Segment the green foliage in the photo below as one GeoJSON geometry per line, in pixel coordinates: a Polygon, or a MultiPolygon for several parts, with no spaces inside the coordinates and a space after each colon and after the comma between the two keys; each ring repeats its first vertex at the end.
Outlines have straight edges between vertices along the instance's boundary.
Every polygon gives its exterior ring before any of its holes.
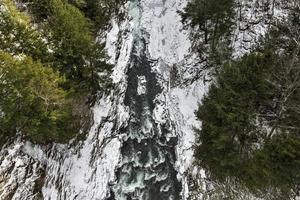
{"type": "Polygon", "coordinates": [[[246,185],[252,189],[263,188],[267,186],[274,186],[280,189],[283,194],[289,194],[293,190],[297,192],[300,182],[300,140],[299,135],[289,134],[284,135],[276,135],[272,138],[266,141],[263,148],[254,152],[253,158],[249,162],[245,170],[244,176],[240,177],[246,184],[246,185]]]}
{"type": "Polygon", "coordinates": [[[287,198],[291,193],[299,191],[300,181],[300,156],[299,152],[300,144],[300,109],[299,105],[300,99],[300,64],[299,7],[294,7],[284,23],[276,23],[276,27],[271,27],[264,41],[251,53],[238,60],[232,60],[229,45],[232,33],[235,4],[233,0],[192,0],[181,14],[183,21],[193,29],[192,36],[194,50],[198,51],[201,60],[206,60],[206,64],[215,75],[214,82],[211,86],[209,92],[204,98],[197,112],[197,117],[202,123],[202,128],[198,131],[200,144],[196,149],[195,157],[200,161],[200,165],[206,168],[212,177],[221,182],[231,179],[237,180],[253,192],[267,191],[271,188],[281,192],[282,198],[287,198]]]}
{"type": "Polygon", "coordinates": [[[267,71],[268,63],[264,64],[265,59],[259,56],[254,55],[250,55],[238,63],[233,63],[225,65],[218,76],[216,83],[211,86],[209,93],[203,100],[203,104],[199,109],[197,116],[203,123],[200,135],[202,143],[198,150],[198,154],[205,160],[211,160],[213,166],[223,166],[225,170],[215,170],[218,176],[228,175],[227,169],[234,172],[241,167],[241,158],[247,159],[247,151],[249,151],[249,147],[248,141],[255,140],[259,134],[253,125],[249,122],[255,115],[254,107],[262,106],[264,100],[262,96],[269,96],[271,92],[269,84],[265,82],[259,83],[268,76],[265,72],[261,74],[262,70],[267,71]],[[235,159],[238,154],[242,154],[239,159],[235,159]],[[211,157],[211,152],[215,156],[211,157]]]}
{"type": "Polygon", "coordinates": [[[189,24],[193,27],[198,26],[200,30],[205,32],[205,39],[206,44],[210,40],[214,41],[219,39],[222,35],[227,34],[230,29],[232,25],[232,19],[234,12],[234,0],[194,0],[189,2],[186,8],[184,13],[182,13],[182,18],[184,22],[190,21],[189,24]]]}
{"type": "MultiPolygon", "coordinates": [[[[93,94],[100,90],[100,85],[107,87],[111,81],[106,78],[98,76],[99,72],[109,73],[111,67],[104,62],[105,55],[104,50],[104,46],[95,42],[94,25],[90,19],[86,17],[80,9],[82,6],[87,5],[85,1],[73,1],[69,3],[65,0],[52,0],[48,1],[40,0],[36,1],[30,0],[22,0],[27,3],[30,11],[36,21],[39,22],[44,29],[43,31],[44,35],[47,39],[49,48],[53,51],[47,58],[46,62],[51,64],[68,78],[64,87],[67,89],[74,89],[76,92],[85,93],[91,92],[93,94]]],[[[102,27],[105,25],[100,26],[100,21],[98,26],[102,27]]],[[[103,19],[105,17],[100,15],[103,19]]]]}
{"type": "Polygon", "coordinates": [[[34,16],[36,22],[40,22],[46,20],[52,13],[51,4],[51,0],[22,0],[22,2],[26,4],[29,9],[30,13],[34,16]]]}
{"type": "Polygon", "coordinates": [[[183,22],[187,25],[194,29],[191,34],[193,43],[193,49],[197,51],[200,56],[204,56],[208,53],[210,63],[207,65],[211,67],[215,67],[222,64],[223,60],[228,59],[230,55],[230,50],[229,45],[230,41],[230,37],[232,30],[233,25],[234,9],[235,5],[233,0],[193,0],[189,2],[185,9],[181,14],[183,22]]]}
{"type": "Polygon", "coordinates": [[[0,106],[2,114],[0,118],[0,125],[1,123],[0,134],[1,140],[13,137],[16,132],[21,133],[35,142],[44,143],[51,141],[58,141],[63,142],[72,137],[76,132],[77,127],[76,120],[72,114],[71,104],[67,99],[67,92],[58,86],[65,80],[49,67],[43,66],[40,62],[35,62],[29,57],[24,56],[17,59],[6,53],[0,50],[0,71],[1,75],[0,80],[0,106]]]}
{"type": "Polygon", "coordinates": [[[109,66],[99,60],[104,57],[103,46],[94,43],[94,38],[92,37],[91,26],[88,19],[84,17],[80,10],[73,6],[60,0],[52,0],[53,14],[49,19],[49,27],[52,34],[50,39],[53,44],[55,66],[58,66],[60,71],[66,75],[73,85],[75,84],[76,90],[94,91],[99,89],[97,79],[99,79],[96,74],[102,69],[108,69],[109,66]]]}
{"type": "Polygon", "coordinates": [[[18,54],[23,53],[29,55],[35,59],[39,59],[43,58],[47,56],[47,46],[43,41],[40,33],[32,28],[30,23],[30,19],[25,15],[17,10],[14,4],[9,0],[4,0],[0,4],[6,8],[6,11],[0,12],[0,49],[1,49],[12,54],[18,54]]]}
{"type": "Polygon", "coordinates": [[[206,168],[210,171],[213,176],[222,181],[229,177],[236,177],[249,188],[255,191],[263,190],[269,187],[276,187],[287,193],[300,182],[300,171],[299,166],[300,158],[299,149],[300,140],[299,136],[300,130],[300,113],[297,106],[299,98],[300,87],[296,86],[293,81],[288,86],[294,89],[287,95],[286,90],[282,90],[281,80],[289,79],[295,72],[288,69],[296,69],[298,76],[296,82],[299,82],[299,63],[295,62],[291,64],[291,58],[285,57],[281,57],[271,49],[258,53],[254,53],[245,56],[239,61],[229,63],[224,65],[217,77],[215,82],[211,87],[208,94],[203,100],[202,104],[197,112],[197,116],[202,123],[202,128],[199,132],[201,145],[197,149],[196,156],[206,168]]]}
{"type": "Polygon", "coordinates": [[[107,25],[112,15],[119,12],[118,10],[121,5],[125,3],[125,0],[113,0],[109,1],[105,0],[81,0],[83,1],[77,0],[72,0],[74,1],[69,1],[71,2],[81,9],[89,19],[93,22],[94,26],[94,30],[97,31],[107,25]]]}
{"type": "MultiPolygon", "coordinates": [[[[96,43],[94,22],[86,17],[82,7],[86,5],[85,1],[68,2],[67,0],[22,0],[26,5],[26,12],[20,12],[12,0],[2,0],[0,4],[1,8],[0,17],[0,34],[1,70],[0,74],[1,84],[0,104],[1,114],[0,122],[1,126],[0,138],[2,143],[19,133],[35,142],[44,143],[52,141],[65,142],[81,130],[84,131],[88,128],[90,115],[89,106],[96,100],[95,96],[100,92],[107,90],[111,83],[109,76],[111,66],[105,63],[104,45],[96,43]]],[[[99,27],[106,27],[99,22],[99,27]]],[[[107,23],[108,16],[103,22],[107,23]]]]}
{"type": "MultiPolygon", "coordinates": [[[[91,25],[92,25],[93,33],[97,33],[100,29],[105,29],[107,25],[113,14],[119,13],[119,9],[121,5],[125,3],[125,0],[113,0],[109,1],[105,0],[62,0],[55,3],[56,4],[59,2],[66,4],[71,5],[79,9],[83,15],[92,22],[91,25]]],[[[41,22],[47,20],[49,16],[53,15],[53,13],[57,8],[53,8],[53,1],[51,0],[22,0],[22,2],[26,3],[29,8],[30,13],[32,14],[37,22],[41,22]]]]}

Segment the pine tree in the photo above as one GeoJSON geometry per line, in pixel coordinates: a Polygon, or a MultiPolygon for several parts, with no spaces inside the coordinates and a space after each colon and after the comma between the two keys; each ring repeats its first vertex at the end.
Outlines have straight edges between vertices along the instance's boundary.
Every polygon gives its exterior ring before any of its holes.
{"type": "Polygon", "coordinates": [[[18,57],[14,57],[7,53],[0,51],[0,70],[1,74],[0,81],[0,106],[2,114],[0,120],[1,127],[0,132],[1,138],[8,139],[18,133],[21,134],[35,142],[44,143],[51,141],[66,141],[76,134],[77,127],[76,120],[72,114],[71,102],[68,99],[68,94],[59,86],[64,82],[64,78],[47,66],[43,66],[40,62],[35,62],[29,57],[23,55],[18,57]]]}

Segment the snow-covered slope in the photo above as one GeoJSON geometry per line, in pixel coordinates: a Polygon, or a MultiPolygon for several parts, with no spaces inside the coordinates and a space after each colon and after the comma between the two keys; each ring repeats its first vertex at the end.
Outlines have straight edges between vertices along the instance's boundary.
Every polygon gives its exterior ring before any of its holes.
{"type": "MultiPolygon", "coordinates": [[[[116,66],[112,77],[116,86],[109,96],[101,98],[93,109],[94,115],[94,124],[85,141],[76,145],[67,145],[41,146],[17,140],[12,144],[2,149],[1,154],[0,180],[1,186],[0,199],[38,199],[42,197],[46,199],[104,199],[110,196],[111,190],[118,191],[117,168],[121,169],[125,162],[125,151],[121,152],[121,147],[125,148],[128,137],[137,137],[137,145],[152,132],[154,138],[169,141],[172,137],[174,141],[178,139],[177,134],[182,132],[176,130],[170,119],[180,117],[173,108],[195,110],[197,103],[197,98],[183,91],[170,89],[170,72],[174,65],[184,60],[184,56],[189,53],[189,43],[186,33],[183,33],[177,10],[184,6],[184,2],[172,0],[164,1],[135,1],[127,3],[128,15],[126,20],[118,24],[112,19],[112,29],[107,35],[107,50],[111,63],[116,66]],[[157,90],[148,95],[143,96],[150,105],[145,111],[141,129],[145,135],[135,135],[127,128],[133,126],[131,120],[135,108],[127,103],[125,97],[128,90],[132,91],[126,99],[133,95],[142,96],[148,93],[149,88],[142,86],[148,81],[158,81],[157,90]],[[135,91],[130,80],[135,80],[135,74],[131,75],[127,72],[137,66],[142,56],[144,56],[143,61],[148,63],[146,74],[139,76],[138,87],[135,91]],[[189,97],[194,101],[190,106],[177,105],[178,103],[183,104],[189,97]]],[[[173,173],[171,180],[165,184],[163,190],[168,190],[168,184],[174,181],[178,186],[176,198],[180,198],[180,182],[177,178],[177,170],[183,172],[184,168],[179,169],[180,164],[175,165],[176,159],[176,152],[181,156],[183,163],[185,157],[183,148],[185,144],[180,140],[176,151],[176,142],[161,144],[153,139],[154,147],[148,152],[147,148],[142,148],[143,153],[148,153],[148,161],[153,161],[151,168],[160,162],[167,162],[164,156],[167,151],[172,158],[167,165],[173,173]],[[149,155],[150,152],[160,151],[160,148],[165,149],[158,155],[149,155]]],[[[155,171],[148,176],[156,176],[159,181],[169,174],[160,175],[156,169],[149,169],[155,171]]],[[[144,176],[140,185],[133,185],[133,190],[146,183],[144,176]]],[[[186,143],[191,146],[193,137],[187,137],[186,143]]],[[[126,185],[120,185],[122,191],[126,190],[126,185]]],[[[147,67],[140,63],[141,70],[147,67]]],[[[140,153],[133,150],[132,155],[140,153]]],[[[194,113],[186,111],[192,117],[194,113]]],[[[143,104],[141,110],[148,106],[143,104]]],[[[169,195],[174,197],[171,191],[169,195]]],[[[191,149],[189,154],[191,160],[191,149]]]]}
{"type": "MultiPolygon", "coordinates": [[[[201,72],[203,78],[191,81],[201,70],[197,57],[190,50],[190,43],[188,31],[184,30],[178,13],[186,4],[187,0],[132,0],[125,5],[126,13],[125,21],[119,22],[112,18],[112,29],[107,33],[106,42],[106,47],[111,63],[115,65],[114,71],[112,76],[115,86],[110,95],[102,97],[93,108],[94,122],[86,139],[78,144],[41,146],[18,140],[2,149],[0,153],[0,199],[28,200],[32,199],[71,200],[76,199],[81,200],[132,199],[207,199],[215,197],[206,191],[213,191],[216,186],[205,180],[205,174],[203,170],[192,167],[193,161],[193,146],[195,142],[194,128],[200,128],[201,124],[196,119],[194,113],[207,89],[208,85],[204,83],[205,70],[201,72]],[[190,187],[197,185],[197,194],[190,192],[190,187]],[[190,175],[199,178],[196,185],[190,175]]],[[[237,31],[232,44],[235,48],[235,55],[239,56],[247,52],[259,37],[265,34],[267,20],[263,20],[254,23],[255,27],[250,22],[260,5],[254,1],[241,1],[244,10],[237,31]],[[257,30],[261,34],[251,34],[257,30]],[[251,29],[241,28],[244,26],[253,28],[251,29]]],[[[245,199],[253,197],[245,195],[239,195],[245,199]]],[[[279,9],[276,13],[283,14],[279,9]]]]}

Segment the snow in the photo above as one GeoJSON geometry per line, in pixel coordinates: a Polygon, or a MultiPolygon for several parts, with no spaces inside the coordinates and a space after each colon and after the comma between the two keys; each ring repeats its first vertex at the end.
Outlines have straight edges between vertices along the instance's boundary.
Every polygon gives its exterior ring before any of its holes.
{"type": "Polygon", "coordinates": [[[114,178],[114,167],[118,164],[120,142],[116,137],[110,140],[105,144],[105,139],[111,135],[112,129],[113,127],[111,123],[105,123],[99,133],[98,130],[98,125],[102,123],[105,118],[109,113],[111,104],[108,99],[101,99],[94,109],[94,125],[91,129],[90,133],[88,137],[80,148],[75,154],[64,146],[60,145],[53,147],[53,154],[57,154],[59,152],[65,152],[61,155],[64,159],[57,159],[55,155],[51,156],[51,159],[47,161],[47,166],[50,171],[47,176],[48,182],[43,188],[43,194],[45,199],[54,199],[66,197],[69,199],[89,199],[95,197],[101,199],[105,198],[108,192],[108,185],[114,178]],[[61,181],[61,186],[65,188],[60,197],[57,197],[57,181],[61,181]]]}
{"type": "Polygon", "coordinates": [[[149,42],[148,46],[150,57],[156,60],[161,58],[164,62],[170,66],[173,64],[175,64],[184,59],[184,56],[188,54],[191,45],[188,39],[187,34],[183,29],[183,26],[181,22],[181,18],[177,11],[182,9],[186,5],[186,1],[165,0],[167,1],[159,0],[145,0],[141,2],[141,7],[143,7],[143,11],[142,15],[141,24],[142,28],[149,34],[149,42]]]}
{"type": "Polygon", "coordinates": [[[140,95],[145,94],[146,92],[146,84],[147,82],[145,76],[139,76],[138,79],[138,83],[137,94],[140,95]]]}
{"type": "Polygon", "coordinates": [[[240,7],[236,9],[236,14],[237,12],[236,19],[237,23],[231,45],[233,49],[233,58],[238,58],[250,52],[256,44],[258,44],[260,39],[264,38],[269,28],[271,23],[282,20],[287,17],[288,9],[284,9],[286,3],[280,3],[277,1],[275,1],[274,6],[270,5],[266,11],[264,5],[269,0],[252,0],[250,1],[246,0],[242,0],[238,2],[240,7]]]}
{"type": "MultiPolygon", "coordinates": [[[[42,146],[18,140],[0,151],[0,199],[5,199],[12,191],[16,190],[13,199],[33,199],[35,183],[38,179],[44,181],[42,192],[44,199],[74,199],[87,200],[106,199],[110,191],[110,185],[116,181],[115,173],[120,161],[120,148],[125,135],[118,135],[120,129],[128,124],[129,116],[129,108],[124,105],[124,98],[127,85],[127,77],[126,73],[129,65],[135,40],[140,39],[141,35],[146,35],[148,56],[153,62],[152,71],[156,73],[162,92],[156,96],[153,117],[158,126],[169,122],[171,124],[169,138],[174,137],[178,138],[176,149],[177,160],[175,166],[178,173],[177,177],[183,185],[182,198],[186,199],[190,196],[188,174],[191,173],[193,177],[199,177],[198,181],[203,191],[214,189],[215,185],[206,182],[205,170],[193,166],[193,147],[197,139],[194,129],[201,128],[201,123],[197,119],[195,113],[201,100],[208,90],[209,84],[205,84],[202,79],[185,84],[185,80],[191,80],[201,68],[198,63],[197,56],[190,51],[191,43],[189,39],[189,32],[183,29],[180,16],[177,11],[182,9],[186,4],[187,0],[141,0],[128,2],[125,7],[129,12],[122,23],[115,19],[111,20],[112,27],[106,37],[106,51],[109,58],[109,63],[114,65],[112,79],[116,86],[109,95],[101,98],[93,108],[93,124],[85,140],[75,145],[71,143],[66,145],[58,144],[51,146],[42,146]],[[179,71],[176,77],[172,76],[175,70],[179,71]]],[[[233,57],[238,58],[250,51],[253,46],[260,38],[264,36],[268,27],[268,20],[263,20],[259,23],[252,25],[256,20],[266,18],[266,13],[256,11],[260,8],[255,7],[257,0],[246,1],[242,0],[242,16],[236,17],[243,20],[238,22],[232,44],[234,50],[233,57]],[[241,30],[248,26],[252,27],[241,32],[241,30]]],[[[143,187],[143,180],[149,180],[153,177],[140,175],[135,185],[124,185],[123,190],[130,191],[139,186],[143,187]]],[[[144,76],[138,76],[137,95],[146,95],[146,80],[144,76]]],[[[286,12],[277,5],[273,12],[279,20],[286,16],[286,12]]],[[[152,126],[146,119],[143,128],[143,132],[151,134],[152,126]]],[[[164,157],[154,157],[149,153],[149,162],[165,162],[164,157]]],[[[156,176],[157,180],[167,178],[164,176],[156,176]]],[[[202,199],[202,194],[198,194],[197,198],[202,199]]],[[[167,186],[161,190],[168,191],[167,186]]],[[[4,9],[1,5],[0,12],[4,9]]],[[[135,162],[136,167],[140,164],[135,162]]]]}
{"type": "Polygon", "coordinates": [[[116,56],[115,52],[116,52],[118,38],[118,34],[120,30],[119,30],[120,28],[117,23],[115,19],[112,19],[111,24],[112,27],[109,33],[106,38],[106,52],[109,58],[108,62],[111,64],[115,64],[116,60],[116,56]]]}
{"type": "Polygon", "coordinates": [[[176,150],[177,154],[177,161],[175,166],[179,173],[178,178],[182,180],[183,184],[185,185],[183,198],[187,198],[188,189],[187,185],[184,181],[184,177],[186,172],[193,162],[193,151],[192,147],[195,143],[196,137],[193,128],[195,127],[199,128],[200,124],[196,119],[195,112],[198,108],[198,104],[207,90],[205,85],[199,81],[187,87],[177,87],[171,88],[170,85],[171,78],[170,74],[173,66],[178,65],[184,72],[184,69],[190,67],[191,63],[186,62],[186,57],[191,55],[190,49],[191,45],[188,36],[188,32],[183,30],[183,26],[181,22],[181,18],[177,11],[182,9],[186,5],[186,1],[166,0],[141,0],[141,6],[143,10],[141,17],[141,27],[148,35],[148,50],[150,58],[158,62],[153,66],[153,70],[157,73],[163,92],[156,97],[156,105],[153,116],[157,123],[165,124],[169,120],[173,125],[171,136],[177,136],[179,140],[176,150]]]}
{"type": "Polygon", "coordinates": [[[170,114],[171,116],[171,120],[176,123],[176,124],[180,130],[179,135],[180,139],[179,148],[177,149],[178,155],[183,155],[177,160],[177,165],[179,169],[180,174],[184,174],[191,165],[193,161],[193,148],[192,148],[195,143],[196,138],[194,128],[199,129],[201,125],[199,121],[197,120],[195,112],[198,108],[200,101],[207,90],[207,86],[196,82],[187,88],[181,89],[183,88],[175,88],[171,90],[171,100],[173,109],[170,114]]]}
{"type": "Polygon", "coordinates": [[[56,144],[52,147],[35,145],[29,142],[25,142],[17,141],[13,144],[0,152],[0,159],[1,163],[0,172],[4,177],[0,177],[0,181],[5,180],[1,191],[0,192],[0,199],[4,199],[16,188],[14,199],[32,199],[36,180],[40,178],[44,180],[44,184],[42,188],[42,194],[45,199],[103,199],[109,194],[109,184],[115,180],[115,168],[119,160],[119,151],[121,143],[116,135],[116,131],[125,123],[128,118],[128,113],[127,109],[123,104],[122,98],[126,84],[125,68],[126,68],[132,46],[132,37],[128,20],[118,24],[112,19],[112,29],[107,35],[107,43],[106,45],[107,53],[110,57],[110,63],[115,65],[114,72],[112,76],[113,80],[118,86],[109,96],[101,98],[92,110],[93,112],[93,124],[87,137],[84,141],[74,146],[70,144],[64,145],[60,144],[56,144]],[[121,36],[122,44],[117,43],[121,31],[127,32],[121,36]],[[29,176],[27,168],[33,166],[33,172],[29,176]],[[38,170],[45,171],[47,175],[43,178],[42,174],[38,170]],[[12,168],[12,173],[6,173],[12,168]],[[115,96],[119,98],[115,100],[115,96]],[[19,183],[24,185],[18,185],[18,181],[19,183]]]}

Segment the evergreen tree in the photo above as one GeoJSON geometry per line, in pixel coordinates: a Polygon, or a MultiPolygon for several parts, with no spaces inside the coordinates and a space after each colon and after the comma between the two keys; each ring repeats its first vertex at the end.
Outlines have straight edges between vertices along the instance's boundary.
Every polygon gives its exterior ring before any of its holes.
{"type": "Polygon", "coordinates": [[[213,178],[222,182],[230,178],[238,181],[254,192],[275,188],[282,192],[285,197],[299,190],[300,180],[299,155],[300,129],[300,111],[299,107],[300,77],[299,41],[300,43],[299,7],[295,6],[286,20],[271,27],[263,43],[257,45],[257,49],[238,60],[233,60],[231,56],[230,43],[234,25],[233,20],[236,7],[235,2],[231,0],[192,0],[181,14],[183,22],[194,30],[191,34],[193,43],[193,50],[197,51],[201,60],[206,62],[206,66],[216,76],[208,93],[204,98],[197,112],[197,117],[202,123],[202,128],[198,132],[200,141],[195,154],[201,165],[205,167],[213,178]]]}
{"type": "Polygon", "coordinates": [[[35,142],[44,143],[51,141],[65,142],[76,134],[78,122],[72,113],[72,108],[66,92],[59,85],[65,80],[58,73],[53,71],[50,67],[44,66],[39,62],[35,62],[29,57],[24,56],[16,58],[7,53],[0,51],[0,103],[1,113],[0,122],[1,126],[0,131],[1,142],[5,141],[17,133],[20,133],[35,142]]]}
{"type": "Polygon", "coordinates": [[[3,6],[4,10],[0,12],[0,49],[1,49],[12,54],[18,54],[23,53],[30,56],[35,59],[46,60],[47,54],[48,56],[47,50],[47,46],[43,39],[41,34],[36,30],[32,26],[29,17],[17,10],[16,6],[14,5],[12,1],[8,0],[3,0],[0,4],[0,6],[3,6]]]}
{"type": "Polygon", "coordinates": [[[76,84],[77,89],[82,90],[82,89],[89,90],[94,87],[98,90],[97,73],[101,68],[108,69],[109,66],[99,60],[104,57],[103,47],[100,45],[95,43],[90,30],[91,26],[88,19],[75,7],[67,3],[60,0],[52,0],[53,14],[49,20],[49,31],[52,32],[52,36],[50,40],[53,42],[54,56],[54,62],[55,66],[58,66],[60,71],[65,74],[68,80],[73,81],[71,84],[76,84]]]}
{"type": "Polygon", "coordinates": [[[211,172],[212,176],[223,182],[227,177],[235,177],[253,191],[260,191],[272,187],[278,188],[288,195],[300,182],[300,170],[299,166],[300,158],[299,146],[300,142],[300,113],[298,109],[300,86],[300,78],[299,74],[300,66],[299,60],[291,62],[294,58],[288,57],[274,53],[274,49],[268,49],[261,52],[253,53],[245,56],[240,60],[224,65],[210,89],[208,94],[204,99],[196,115],[202,123],[202,127],[199,133],[201,145],[197,148],[196,156],[207,169],[211,172]],[[287,78],[290,82],[285,85],[281,82],[287,78]]]}
{"type": "MultiPolygon", "coordinates": [[[[96,43],[96,36],[93,21],[86,17],[80,6],[85,5],[85,1],[68,2],[67,0],[22,0],[26,5],[27,12],[21,12],[12,0],[2,0],[0,4],[1,8],[0,17],[0,50],[1,54],[0,77],[1,81],[0,86],[1,91],[0,104],[0,120],[1,130],[0,134],[1,144],[5,143],[7,139],[12,138],[18,133],[35,142],[46,143],[51,141],[64,142],[76,135],[80,130],[85,131],[88,127],[90,119],[89,107],[96,99],[97,93],[109,89],[110,81],[109,75],[111,67],[105,63],[104,45],[96,43]]],[[[103,19],[103,23],[98,26],[105,27],[103,19]]]]}
{"type": "Polygon", "coordinates": [[[201,60],[203,60],[207,62],[205,66],[206,68],[210,68],[212,72],[216,71],[224,62],[224,61],[229,59],[231,55],[231,51],[230,44],[233,27],[234,26],[233,19],[235,14],[234,10],[235,4],[233,0],[192,0],[181,13],[182,21],[192,29],[191,38],[193,46],[193,50],[197,52],[201,60]]]}

